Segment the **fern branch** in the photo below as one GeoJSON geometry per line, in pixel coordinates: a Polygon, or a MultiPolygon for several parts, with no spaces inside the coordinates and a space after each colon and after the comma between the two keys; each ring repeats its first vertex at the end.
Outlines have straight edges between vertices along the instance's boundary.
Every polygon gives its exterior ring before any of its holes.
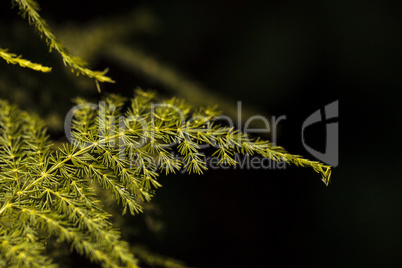
{"type": "Polygon", "coordinates": [[[106,82],[113,83],[114,81],[109,77],[105,76],[107,69],[104,71],[93,71],[85,67],[86,63],[81,59],[77,57],[73,57],[64,47],[61,43],[54,35],[48,26],[46,22],[39,14],[39,6],[36,1],[32,0],[13,0],[13,2],[17,4],[21,13],[23,17],[27,17],[30,24],[33,24],[38,31],[45,39],[49,47],[50,51],[55,50],[61,55],[64,64],[70,66],[73,72],[75,70],[77,75],[81,74],[90,78],[94,78],[99,91],[99,87],[98,82],[106,82]]]}
{"type": "MultiPolygon", "coordinates": [[[[109,215],[102,210],[99,202],[85,180],[73,179],[82,177],[82,171],[74,166],[56,164],[63,155],[53,157],[43,124],[40,120],[27,114],[4,102],[0,102],[0,162],[0,175],[5,178],[14,178],[10,180],[1,180],[0,184],[5,195],[1,197],[0,222],[22,223],[26,225],[23,231],[33,228],[57,237],[61,241],[69,242],[77,252],[84,254],[91,260],[100,263],[105,267],[137,267],[136,260],[130,252],[127,244],[120,240],[120,233],[113,229],[109,221],[109,215]]],[[[20,267],[43,267],[42,263],[44,259],[32,250],[38,257],[32,258],[27,254],[17,252],[13,247],[4,246],[0,254],[7,260],[10,256],[17,261],[19,256],[24,263],[19,262],[15,264],[20,267]],[[32,260],[32,264],[27,262],[32,260]]],[[[14,223],[11,230],[10,236],[18,231],[14,223]]],[[[0,227],[0,231],[7,235],[7,226],[0,227]]]]}
{"type": "MultiPolygon", "coordinates": [[[[290,164],[310,167],[322,175],[322,180],[328,186],[331,171],[330,166],[295,155],[289,154],[282,147],[273,146],[270,142],[252,138],[245,134],[212,122],[217,113],[214,109],[202,109],[196,112],[196,120],[181,121],[191,115],[189,106],[176,99],[164,101],[155,109],[149,107],[143,109],[156,97],[138,90],[136,98],[131,101],[131,109],[125,114],[129,117],[137,120],[125,120],[123,131],[112,127],[115,122],[102,122],[96,126],[103,128],[108,128],[111,136],[101,139],[93,140],[89,146],[82,149],[87,151],[95,146],[112,141],[119,138],[127,153],[136,155],[139,162],[139,167],[135,168],[142,175],[142,179],[149,177],[153,179],[155,175],[145,167],[153,164],[149,157],[153,155],[160,163],[164,159],[166,165],[172,165],[172,152],[168,152],[169,145],[172,141],[176,142],[178,152],[183,156],[183,166],[189,169],[188,171],[201,174],[206,169],[205,164],[202,160],[204,156],[200,149],[199,144],[209,144],[218,149],[215,153],[223,164],[233,165],[236,163],[233,157],[235,152],[261,155],[276,161],[284,161],[290,164]],[[145,140],[147,142],[140,148],[132,149],[145,140]],[[182,112],[182,116],[177,113],[177,109],[182,112]],[[177,107],[172,110],[172,106],[177,107]],[[138,118],[142,120],[140,124],[138,118]]],[[[75,136],[81,144],[89,141],[83,138],[82,129],[76,128],[75,136]]],[[[97,128],[90,130],[95,132],[92,137],[101,131],[97,128]]],[[[175,169],[181,166],[180,161],[175,165],[175,169]]],[[[89,111],[81,110],[80,113],[84,114],[89,111]]],[[[94,121],[91,125],[97,125],[94,121]]],[[[110,155],[114,154],[109,150],[110,155]]]]}
{"type": "MultiPolygon", "coordinates": [[[[106,245],[105,243],[99,243],[99,241],[92,238],[85,233],[78,231],[67,221],[63,220],[63,217],[57,215],[51,212],[47,212],[43,211],[24,208],[22,209],[17,207],[15,208],[20,210],[21,219],[29,220],[30,223],[37,228],[45,231],[52,235],[58,237],[59,241],[63,241],[70,242],[73,248],[79,253],[87,256],[92,261],[100,263],[105,267],[120,267],[118,259],[110,253],[110,247],[113,247],[113,244],[106,245]]],[[[133,261],[132,266],[137,262],[133,261]]]]}

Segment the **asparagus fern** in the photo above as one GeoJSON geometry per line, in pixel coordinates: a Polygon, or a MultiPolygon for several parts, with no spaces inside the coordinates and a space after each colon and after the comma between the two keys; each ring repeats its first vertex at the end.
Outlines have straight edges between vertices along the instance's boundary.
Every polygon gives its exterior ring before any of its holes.
{"type": "MultiPolygon", "coordinates": [[[[173,173],[183,170],[189,173],[201,174],[209,168],[206,162],[207,153],[218,158],[217,165],[236,165],[237,155],[255,155],[300,166],[310,167],[320,174],[324,183],[328,186],[331,170],[330,166],[287,153],[283,148],[218,123],[220,113],[214,108],[196,108],[177,98],[162,100],[154,92],[137,89],[132,99],[128,100],[118,95],[108,95],[98,104],[91,103],[84,99],[76,98],[76,105],[68,115],[65,126],[70,142],[57,147],[52,144],[43,121],[35,115],[21,110],[5,101],[0,100],[0,267],[57,267],[56,263],[46,249],[46,242],[52,239],[69,244],[72,249],[104,267],[138,267],[138,258],[146,263],[162,265],[166,267],[183,267],[179,262],[167,261],[161,256],[155,256],[141,248],[131,248],[121,237],[118,229],[113,226],[111,216],[102,205],[102,196],[95,189],[100,187],[121,205],[122,213],[136,214],[143,211],[144,204],[150,201],[159,187],[158,176],[162,173],[173,173]]],[[[46,40],[50,50],[54,49],[60,53],[64,62],[77,72],[92,78],[97,82],[114,82],[102,73],[85,68],[82,60],[72,57],[52,33],[45,22],[38,14],[38,6],[34,0],[14,0],[21,12],[46,40]]],[[[47,73],[51,69],[26,60],[1,48],[0,55],[7,62],[47,73]]]]}
{"type": "Polygon", "coordinates": [[[112,227],[109,215],[103,210],[98,197],[90,185],[94,181],[114,195],[116,202],[121,203],[124,212],[135,214],[142,211],[142,203],[151,200],[155,189],[161,186],[157,180],[159,172],[173,173],[183,168],[189,172],[201,174],[207,168],[201,148],[208,144],[220,160],[220,164],[235,165],[234,153],[256,154],[276,160],[311,167],[322,175],[323,181],[328,185],[330,173],[329,166],[289,154],[280,147],[272,146],[269,142],[251,138],[245,134],[214,122],[219,113],[209,108],[194,109],[181,100],[173,98],[154,105],[157,101],[156,93],[137,90],[135,96],[129,103],[129,108],[124,112],[124,98],[111,94],[95,109],[83,99],[77,99],[77,108],[72,111],[71,130],[72,143],[64,144],[62,148],[53,150],[42,121],[36,117],[20,110],[4,101],[0,102],[0,191],[1,255],[6,266],[27,267],[49,265],[51,260],[45,256],[41,236],[54,236],[61,241],[66,241],[78,252],[85,255],[93,261],[101,263],[104,267],[137,266],[137,261],[130,252],[127,244],[120,239],[119,232],[112,227]],[[175,152],[183,157],[176,157],[175,152]]]}

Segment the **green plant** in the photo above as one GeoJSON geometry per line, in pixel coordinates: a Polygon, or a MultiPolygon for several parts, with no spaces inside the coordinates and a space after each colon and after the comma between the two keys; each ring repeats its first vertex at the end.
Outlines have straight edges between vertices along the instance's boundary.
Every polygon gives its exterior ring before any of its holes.
{"type": "MultiPolygon", "coordinates": [[[[207,168],[204,159],[205,153],[202,149],[208,146],[211,154],[219,159],[219,164],[236,165],[235,154],[256,155],[301,166],[311,167],[322,176],[324,183],[328,186],[331,170],[330,166],[287,153],[284,149],[258,138],[253,138],[232,128],[220,124],[216,121],[220,114],[215,108],[196,108],[177,98],[162,100],[154,92],[137,89],[131,101],[117,95],[107,95],[97,106],[82,98],[75,99],[76,105],[71,114],[71,142],[53,147],[43,121],[35,115],[23,111],[5,101],[0,103],[0,267],[49,267],[56,266],[46,248],[46,243],[52,239],[69,244],[74,250],[105,267],[138,267],[138,261],[133,253],[143,261],[167,267],[183,267],[180,263],[155,256],[141,249],[133,249],[121,239],[119,231],[112,224],[110,215],[100,201],[100,193],[110,195],[122,206],[122,213],[134,214],[142,212],[144,205],[151,200],[160,185],[156,179],[160,173],[174,173],[183,169],[190,173],[202,174],[207,168]]],[[[45,38],[50,48],[58,51],[66,64],[78,72],[101,82],[113,82],[102,72],[94,72],[83,67],[82,61],[70,56],[37,13],[38,7],[33,0],[15,0],[21,11],[45,38]]],[[[41,71],[51,71],[48,67],[34,64],[1,49],[0,56],[8,62],[41,71]]]]}

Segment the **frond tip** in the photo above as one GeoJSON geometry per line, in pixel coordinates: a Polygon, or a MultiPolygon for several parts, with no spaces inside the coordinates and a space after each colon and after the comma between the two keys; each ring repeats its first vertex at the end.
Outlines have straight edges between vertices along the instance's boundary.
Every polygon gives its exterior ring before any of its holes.
{"type": "Polygon", "coordinates": [[[4,59],[8,64],[17,64],[22,67],[27,68],[29,68],[36,71],[45,72],[49,72],[51,71],[51,67],[47,67],[40,64],[34,63],[28,60],[24,59],[23,59],[21,55],[17,55],[9,52],[7,51],[9,50],[0,48],[0,57],[4,59]]]}

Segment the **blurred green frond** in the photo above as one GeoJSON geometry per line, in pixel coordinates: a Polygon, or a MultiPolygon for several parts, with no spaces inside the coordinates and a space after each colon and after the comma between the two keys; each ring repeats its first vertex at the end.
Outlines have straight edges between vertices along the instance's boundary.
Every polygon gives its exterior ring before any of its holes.
{"type": "MultiPolygon", "coordinates": [[[[238,108],[235,101],[227,97],[217,93],[198,82],[185,76],[186,75],[146,52],[146,50],[136,45],[129,44],[127,40],[129,37],[142,32],[149,34],[155,32],[158,27],[158,21],[148,10],[137,10],[124,16],[108,20],[107,23],[101,20],[95,21],[84,28],[80,25],[70,24],[66,27],[58,29],[58,34],[65,45],[76,54],[88,59],[104,57],[124,68],[128,72],[141,75],[145,79],[162,86],[171,92],[187,99],[192,104],[196,106],[205,106],[211,103],[219,103],[221,109],[231,117],[237,119],[238,115],[238,108]],[[80,38],[80,42],[75,41],[80,38]]],[[[246,103],[242,108],[242,117],[248,118],[254,115],[263,113],[258,108],[248,106],[246,103]]],[[[253,120],[251,124],[261,128],[266,126],[258,120],[253,120]]]]}
{"type": "Polygon", "coordinates": [[[153,253],[144,247],[140,246],[134,246],[136,247],[132,247],[132,252],[141,259],[141,261],[150,266],[154,267],[177,268],[183,268],[187,267],[181,262],[172,258],[153,253]]]}

